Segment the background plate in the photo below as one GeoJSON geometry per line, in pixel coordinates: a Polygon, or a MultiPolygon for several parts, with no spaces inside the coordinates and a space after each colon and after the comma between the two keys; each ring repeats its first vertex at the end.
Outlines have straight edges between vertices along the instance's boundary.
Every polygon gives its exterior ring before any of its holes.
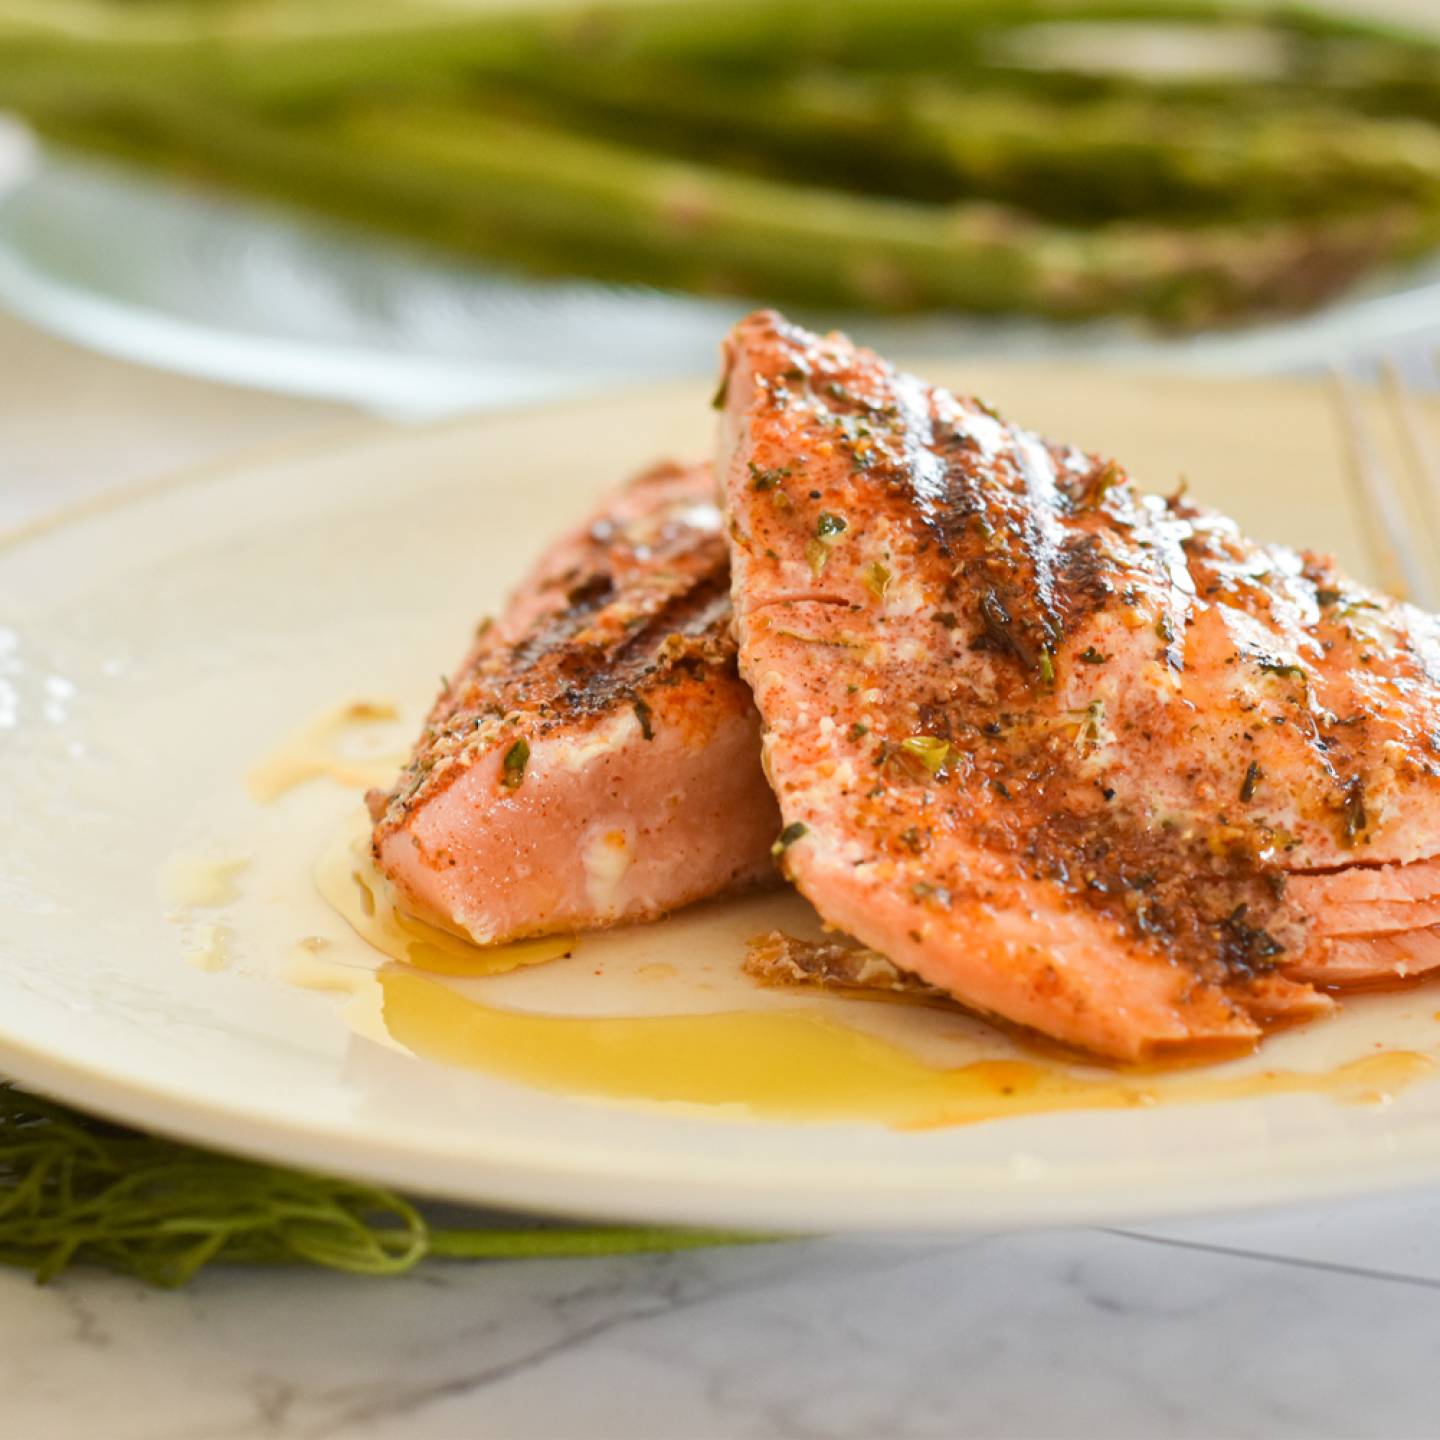
{"type": "MultiPolygon", "coordinates": [[[[20,536],[0,550],[0,792],[7,798],[0,862],[0,1070],[87,1107],[211,1144],[461,1199],[629,1217],[790,1228],[995,1228],[1140,1216],[1374,1188],[1440,1177],[1440,1083],[1417,1083],[1388,1105],[1353,1106],[1305,1095],[1169,1109],[1068,1113],[911,1134],[860,1124],[760,1123],[739,1112],[603,1103],[536,1090],[412,1057],[345,1023],[340,1000],[286,983],[286,962],[299,938],[338,931],[308,880],[314,854],[356,804],[357,794],[322,779],[262,807],[247,796],[244,775],[279,739],[346,696],[397,699],[406,713],[389,744],[410,729],[477,616],[494,606],[560,520],[657,453],[703,451],[712,424],[704,389],[686,386],[406,432],[365,429],[351,441],[187,477],[20,536]],[[235,898],[203,913],[175,911],[162,879],[176,853],[247,859],[235,898]],[[222,926],[229,968],[208,974],[186,963],[204,923],[222,926]]],[[[1168,489],[1179,475],[1261,533],[1330,547],[1363,573],[1363,529],[1350,505],[1325,391],[1297,383],[1182,382],[1093,371],[988,368],[982,388],[1017,418],[1125,458],[1142,483],[1168,489]]],[[[882,1006],[762,996],[731,981],[743,936],[799,904],[781,893],[583,942],[574,960],[485,983],[496,1002],[541,1009],[652,1010],[732,1004],[846,1006],[868,1025],[912,1027],[958,1060],[996,1043],[979,1023],[882,1006]],[[658,986],[640,972],[661,960],[679,973],[658,986]]],[[[1349,1006],[1342,1020],[1271,1040],[1262,1057],[1227,1069],[1320,1069],[1391,1046],[1440,1054],[1435,994],[1418,991],[1349,1006]]]]}
{"type": "MultiPolygon", "coordinates": [[[[25,164],[21,132],[0,127],[0,190],[7,169],[15,178],[0,199],[0,303],[48,330],[123,358],[261,389],[343,400],[407,419],[539,401],[628,383],[708,374],[714,365],[715,337],[753,306],[742,300],[709,300],[655,290],[585,282],[533,280],[428,254],[416,248],[246,198],[181,187],[117,166],[52,154],[25,164]]],[[[893,318],[796,314],[815,329],[836,325],[881,351],[916,356],[1098,357],[1194,374],[1311,372],[1356,353],[1433,346],[1440,329],[1440,261],[1372,281],[1365,290],[1310,317],[1197,337],[1165,338],[1123,321],[1071,325],[940,315],[893,318]]],[[[1418,383],[1436,383],[1428,364],[1417,367],[1418,383]]]]}

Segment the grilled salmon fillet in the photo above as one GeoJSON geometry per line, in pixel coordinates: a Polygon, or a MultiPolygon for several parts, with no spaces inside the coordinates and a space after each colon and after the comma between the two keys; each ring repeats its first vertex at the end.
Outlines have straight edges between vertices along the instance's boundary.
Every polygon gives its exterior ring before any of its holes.
{"type": "Polygon", "coordinates": [[[645,919],[774,873],[770,850],[779,819],[759,763],[759,717],[737,673],[730,624],[727,556],[710,467],[663,465],[637,478],[545,555],[497,621],[484,627],[437,700],[406,768],[391,793],[370,796],[374,857],[407,909],[481,943],[645,919]]]}
{"type": "Polygon", "coordinates": [[[746,319],[729,337],[719,461],[728,521],[740,663],[764,721],[764,762],[782,809],[785,870],[827,921],[967,1004],[1104,1055],[1137,1060],[1165,1050],[1250,1044],[1266,1024],[1323,1013],[1333,1002],[1320,990],[1415,974],[1440,964],[1440,628],[1435,619],[1356,584],[1326,558],[1250,542],[1226,518],[1185,501],[1138,493],[1116,462],[1036,438],[980,403],[930,387],[837,336],[818,338],[763,312],[746,319]]]}

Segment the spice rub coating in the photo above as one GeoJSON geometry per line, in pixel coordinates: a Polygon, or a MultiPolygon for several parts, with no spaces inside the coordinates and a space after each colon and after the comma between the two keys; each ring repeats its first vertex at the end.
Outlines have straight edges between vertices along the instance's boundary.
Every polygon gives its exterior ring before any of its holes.
{"type": "Polygon", "coordinates": [[[1117,462],[1048,442],[1003,420],[988,406],[929,386],[837,336],[818,338],[765,311],[744,321],[729,338],[720,449],[741,666],[765,722],[765,765],[782,807],[785,869],[826,920],[970,1005],[1101,1053],[1134,1060],[1164,1049],[1251,1043],[1265,1024],[1324,1012],[1330,1003],[1311,983],[1352,984],[1440,964],[1440,638],[1435,619],[1355,584],[1327,559],[1251,542],[1227,519],[1184,500],[1139,493],[1117,462]]]}
{"type": "Polygon", "coordinates": [[[635,479],[544,556],[498,620],[483,625],[458,669],[446,679],[408,764],[389,793],[370,796],[374,856],[407,908],[482,943],[644,919],[774,873],[769,851],[779,820],[759,764],[759,718],[736,670],[724,542],[710,467],[663,464],[635,479]]]}

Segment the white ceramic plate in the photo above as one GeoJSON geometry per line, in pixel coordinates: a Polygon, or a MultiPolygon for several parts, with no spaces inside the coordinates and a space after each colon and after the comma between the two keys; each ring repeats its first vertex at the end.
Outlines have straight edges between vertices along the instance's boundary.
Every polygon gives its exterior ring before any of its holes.
{"type": "MultiPolygon", "coordinates": [[[[246,790],[245,775],[284,736],[347,696],[396,700],[405,715],[381,746],[401,740],[479,614],[495,606],[541,540],[604,488],[657,453],[703,449],[711,423],[701,390],[686,387],[418,431],[366,430],[347,443],[275,456],[157,486],[9,541],[0,556],[0,1071],[96,1110],[203,1142],[460,1199],[623,1217],[798,1229],[998,1227],[1107,1219],[1258,1203],[1440,1179],[1440,1083],[1412,1083],[1387,1103],[1347,1104],[1323,1094],[1276,1094],[1224,1103],[1061,1113],[910,1132],[865,1123],[761,1120],[741,1108],[627,1104],[536,1088],[404,1053],[341,997],[296,986],[289,960],[301,937],[345,933],[308,879],[314,854],[356,804],[355,791],[321,778],[262,806],[246,790]],[[164,887],[177,854],[244,861],[231,898],[181,909],[164,887]],[[213,974],[185,961],[218,934],[229,962],[213,974]]],[[[1323,393],[1293,384],[1208,384],[1018,369],[989,371],[983,388],[1018,417],[1124,457],[1158,489],[1184,471],[1197,491],[1232,507],[1256,529],[1332,547],[1361,571],[1366,560],[1343,482],[1323,393]]],[[[744,936],[776,920],[803,925],[803,906],[780,893],[582,942],[574,959],[479,983],[493,1004],[551,1013],[813,1007],[960,1063],[1010,1050],[978,1022],[901,1007],[763,995],[735,976],[744,936]]],[[[1440,1056],[1439,994],[1421,990],[1350,1006],[1341,1020],[1270,1040],[1261,1056],[1223,1068],[1226,1083],[1271,1067],[1305,1074],[1397,1049],[1440,1056]]],[[[371,961],[350,959],[361,990],[371,961]]]]}

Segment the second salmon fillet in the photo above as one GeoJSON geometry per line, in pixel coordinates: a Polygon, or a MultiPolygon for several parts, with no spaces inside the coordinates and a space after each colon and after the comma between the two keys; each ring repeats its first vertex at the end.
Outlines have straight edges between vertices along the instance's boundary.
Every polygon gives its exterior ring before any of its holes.
{"type": "Polygon", "coordinates": [[[483,629],[437,701],[408,765],[390,794],[371,796],[374,856],[405,907],[481,944],[651,918],[684,904],[769,877],[778,814],[759,765],[759,719],[735,668],[726,554],[709,466],[661,466],[638,478],[545,554],[499,620],[483,629]]]}
{"type": "Polygon", "coordinates": [[[1364,589],[1323,558],[1248,542],[1229,521],[1196,506],[1136,493],[1118,465],[1009,426],[988,407],[925,385],[839,337],[817,338],[765,312],[744,321],[730,337],[720,464],[729,521],[740,665],[765,723],[765,764],[782,809],[785,869],[828,922],[969,1005],[1105,1055],[1138,1060],[1162,1050],[1250,1044],[1266,1024],[1322,1013],[1333,1003],[1320,989],[1420,973],[1440,962],[1440,627],[1433,618],[1364,589]]]}

